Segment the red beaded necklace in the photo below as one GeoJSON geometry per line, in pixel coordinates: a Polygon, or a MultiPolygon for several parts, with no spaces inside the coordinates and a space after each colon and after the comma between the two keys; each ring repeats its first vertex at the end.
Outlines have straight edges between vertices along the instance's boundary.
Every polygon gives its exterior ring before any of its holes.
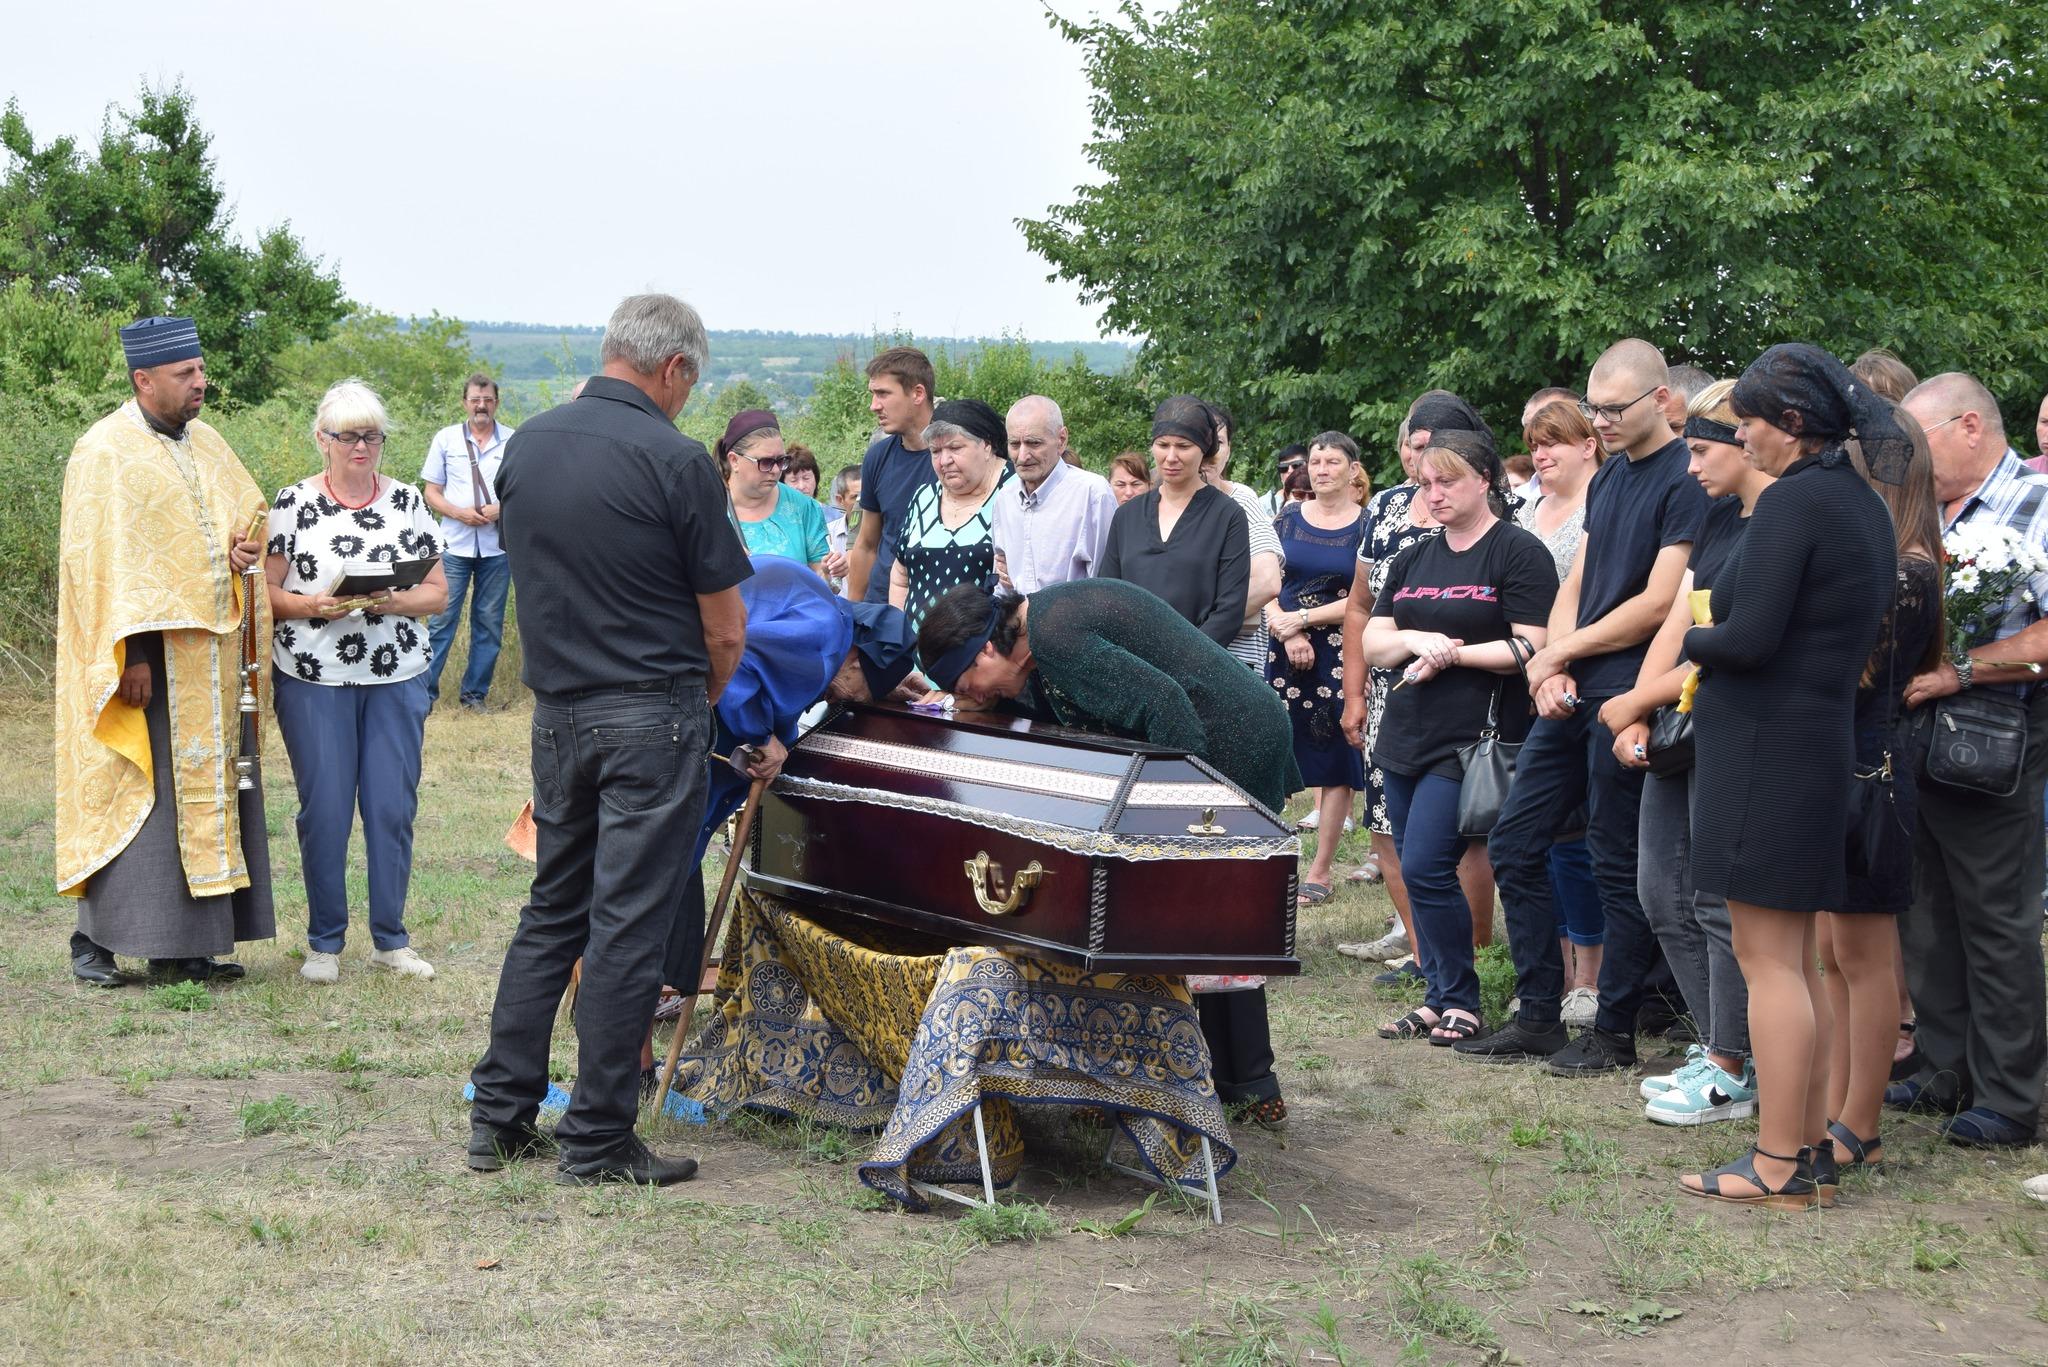
{"type": "Polygon", "coordinates": [[[381,476],[373,473],[371,493],[362,504],[350,504],[335,491],[327,474],[323,473],[322,482],[328,496],[346,510],[357,511],[367,507],[376,501],[379,493],[381,476]]]}

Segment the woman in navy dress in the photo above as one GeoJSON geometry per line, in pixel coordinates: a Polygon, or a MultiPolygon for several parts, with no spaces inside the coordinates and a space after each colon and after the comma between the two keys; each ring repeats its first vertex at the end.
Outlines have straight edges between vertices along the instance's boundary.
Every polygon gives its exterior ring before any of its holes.
{"type": "Polygon", "coordinates": [[[1286,504],[1274,522],[1283,550],[1283,581],[1278,599],[1264,610],[1270,637],[1264,676],[1280,695],[1291,722],[1294,754],[1305,783],[1319,790],[1317,847],[1298,894],[1303,906],[1324,902],[1331,892],[1331,866],[1355,792],[1364,787],[1363,757],[1344,737],[1341,726],[1343,699],[1342,623],[1366,521],[1351,492],[1351,479],[1357,468],[1358,446],[1346,433],[1324,432],[1311,443],[1307,469],[1312,495],[1308,501],[1286,504]]]}

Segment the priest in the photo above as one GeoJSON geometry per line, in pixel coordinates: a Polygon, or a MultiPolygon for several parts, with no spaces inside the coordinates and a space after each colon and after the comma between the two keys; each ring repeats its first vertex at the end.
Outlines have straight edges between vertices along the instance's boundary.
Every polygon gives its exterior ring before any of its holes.
{"type": "MultiPolygon", "coordinates": [[[[265,504],[260,490],[216,429],[199,420],[207,379],[196,327],[189,318],[152,317],[120,329],[133,397],[86,432],[70,454],[62,495],[55,715],[55,870],[59,892],[79,900],[71,963],[78,980],[107,988],[124,984],[115,955],[146,959],[153,979],[211,982],[242,978],[242,966],[222,958],[239,942],[275,936],[261,788],[238,792],[233,757],[247,747],[241,696],[245,573],[260,557],[263,543],[246,535],[265,504]]],[[[257,659],[268,657],[270,622],[264,593],[253,595],[257,659]]]]}

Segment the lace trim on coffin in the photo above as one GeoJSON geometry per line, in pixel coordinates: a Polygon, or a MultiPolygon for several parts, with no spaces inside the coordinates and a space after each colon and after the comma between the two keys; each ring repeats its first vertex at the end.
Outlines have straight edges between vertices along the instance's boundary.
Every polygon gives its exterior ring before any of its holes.
{"type": "MultiPolygon", "coordinates": [[[[1121,775],[1098,775],[1045,765],[964,755],[919,746],[813,733],[800,742],[799,751],[895,771],[928,774],[950,779],[1096,802],[1108,806],[1124,780],[1121,775]]],[[[1221,783],[1140,781],[1134,785],[1125,805],[1138,807],[1247,808],[1252,805],[1244,795],[1221,783]]]]}
{"type": "Polygon", "coordinates": [[[1261,860],[1281,856],[1297,859],[1301,850],[1298,837],[1204,837],[1098,832],[1027,820],[945,800],[831,783],[783,774],[772,790],[781,796],[854,803],[927,813],[1013,835],[1083,857],[1102,856],[1134,861],[1201,859],[1261,860]]]}

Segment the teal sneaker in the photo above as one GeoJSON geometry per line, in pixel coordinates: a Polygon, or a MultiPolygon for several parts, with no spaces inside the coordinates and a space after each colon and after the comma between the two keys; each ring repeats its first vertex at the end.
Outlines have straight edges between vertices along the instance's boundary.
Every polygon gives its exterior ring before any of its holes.
{"type": "Polygon", "coordinates": [[[1666,1125],[1689,1126],[1748,1117],[1757,1113],[1757,1102],[1753,1065],[1745,1062],[1744,1075],[1737,1079],[1715,1064],[1703,1061],[1705,1065],[1692,1072],[1683,1083],[1646,1104],[1644,1114],[1650,1121],[1666,1125]]]}
{"type": "Polygon", "coordinates": [[[1683,1085],[1696,1070],[1707,1062],[1707,1052],[1704,1046],[1696,1044],[1688,1047],[1685,1061],[1675,1072],[1645,1077],[1639,1087],[1639,1094],[1644,1101],[1656,1100],[1666,1092],[1683,1085]]]}

